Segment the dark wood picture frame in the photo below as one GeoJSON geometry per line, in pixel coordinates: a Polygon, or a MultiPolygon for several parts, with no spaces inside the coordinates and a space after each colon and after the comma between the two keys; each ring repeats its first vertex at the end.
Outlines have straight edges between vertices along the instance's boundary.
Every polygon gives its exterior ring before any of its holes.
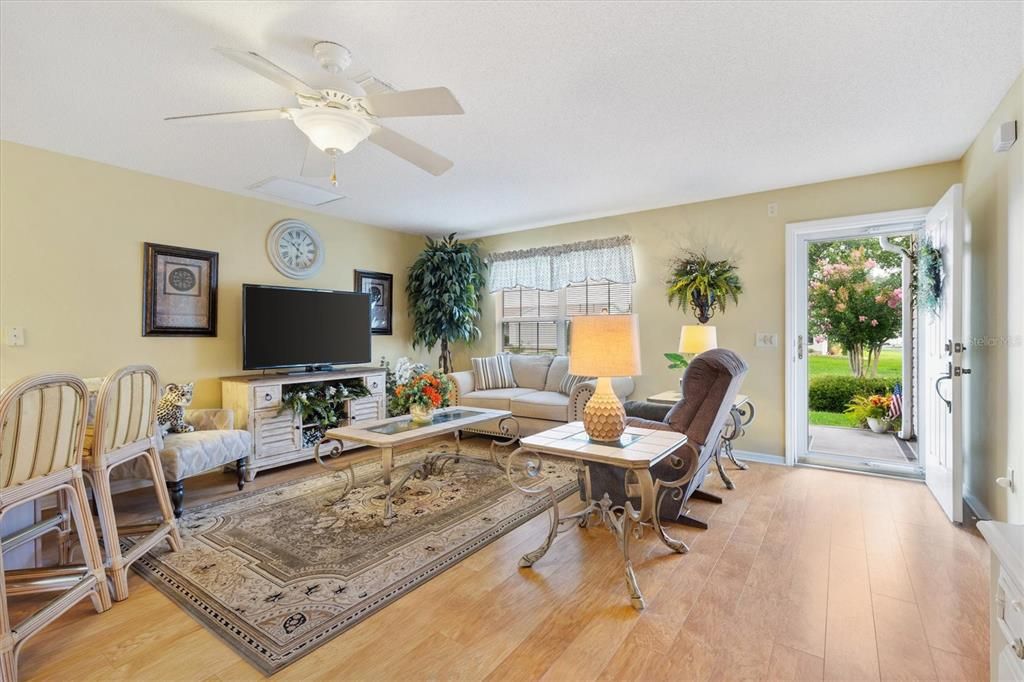
{"type": "Polygon", "coordinates": [[[354,292],[371,293],[371,335],[393,335],[393,290],[394,278],[393,274],[356,269],[354,280],[354,292]],[[381,285],[380,296],[375,299],[373,292],[366,285],[371,285],[375,282],[381,285]],[[380,324],[374,310],[375,306],[383,308],[384,322],[380,324]]]}
{"type": "Polygon", "coordinates": [[[143,336],[187,336],[216,337],[217,331],[218,268],[220,254],[216,252],[145,242],[144,247],[144,290],[143,313],[143,336]],[[205,314],[206,324],[191,326],[176,324],[168,324],[160,318],[167,312],[164,305],[172,295],[206,298],[205,314]],[[173,280],[173,273],[166,273],[166,266],[173,263],[174,259],[193,261],[207,261],[206,276],[195,275],[195,266],[188,263],[174,270],[180,274],[181,285],[173,280]],[[167,259],[170,263],[164,263],[165,282],[157,282],[162,259],[167,259]],[[181,287],[192,283],[193,293],[181,287]],[[166,291],[168,281],[176,291],[166,291]],[[160,284],[166,284],[162,291],[160,284]]]}

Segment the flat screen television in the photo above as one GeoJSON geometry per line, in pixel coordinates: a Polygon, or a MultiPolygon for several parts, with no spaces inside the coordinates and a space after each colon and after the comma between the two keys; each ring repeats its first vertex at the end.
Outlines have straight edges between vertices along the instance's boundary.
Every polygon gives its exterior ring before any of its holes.
{"type": "Polygon", "coordinates": [[[319,369],[338,364],[367,363],[371,358],[371,323],[369,294],[361,293],[248,284],[244,284],[242,294],[243,320],[243,366],[245,370],[296,367],[319,369]]]}

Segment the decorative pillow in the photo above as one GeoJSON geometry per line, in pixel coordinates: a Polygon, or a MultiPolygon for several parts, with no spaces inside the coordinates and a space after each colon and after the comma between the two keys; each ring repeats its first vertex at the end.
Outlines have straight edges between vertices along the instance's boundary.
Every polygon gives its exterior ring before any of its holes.
{"type": "Polygon", "coordinates": [[[544,390],[545,382],[553,356],[548,354],[532,355],[521,355],[513,354],[509,356],[515,387],[534,389],[540,391],[544,390]]]}
{"type": "Polygon", "coordinates": [[[157,422],[163,433],[186,433],[194,431],[194,427],[186,422],[184,418],[184,408],[191,403],[193,396],[194,383],[180,384],[168,384],[165,388],[164,393],[158,402],[157,411],[157,422]]]}
{"type": "Polygon", "coordinates": [[[517,387],[512,371],[510,357],[506,353],[501,355],[479,358],[472,358],[475,384],[475,390],[485,390],[511,388],[517,387]]]}
{"type": "Polygon", "coordinates": [[[567,373],[559,385],[559,392],[565,395],[570,395],[575,387],[581,383],[595,379],[592,377],[580,376],[567,373]]]}

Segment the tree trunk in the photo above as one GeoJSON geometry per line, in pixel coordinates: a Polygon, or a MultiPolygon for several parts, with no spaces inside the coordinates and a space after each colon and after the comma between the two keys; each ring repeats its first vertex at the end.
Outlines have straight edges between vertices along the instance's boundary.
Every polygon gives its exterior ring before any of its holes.
{"type": "Polygon", "coordinates": [[[451,373],[452,369],[452,357],[448,341],[445,339],[441,339],[440,346],[439,367],[441,368],[442,372],[446,374],[451,373]]]}
{"type": "Polygon", "coordinates": [[[882,346],[874,346],[871,348],[869,357],[870,363],[870,377],[878,377],[878,368],[882,346]]]}
{"type": "Polygon", "coordinates": [[[863,347],[858,344],[847,349],[848,357],[851,371],[855,377],[864,377],[864,366],[863,347]]]}

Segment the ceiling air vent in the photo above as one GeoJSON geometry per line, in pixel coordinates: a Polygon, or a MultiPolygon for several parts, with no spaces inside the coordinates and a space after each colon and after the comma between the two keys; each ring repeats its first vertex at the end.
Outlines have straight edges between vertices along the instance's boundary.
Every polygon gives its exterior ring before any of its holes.
{"type": "Polygon", "coordinates": [[[277,177],[271,177],[247,187],[252,191],[272,196],[281,199],[310,206],[321,206],[347,197],[323,188],[295,180],[277,177]]]}

